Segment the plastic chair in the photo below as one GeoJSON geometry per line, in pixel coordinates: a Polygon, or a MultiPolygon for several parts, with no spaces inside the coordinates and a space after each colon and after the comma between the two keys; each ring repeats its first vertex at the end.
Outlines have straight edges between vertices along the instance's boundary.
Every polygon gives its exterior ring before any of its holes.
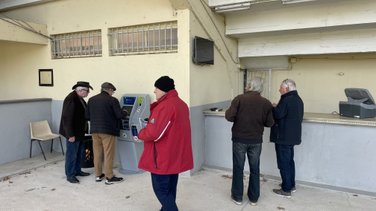
{"type": "Polygon", "coordinates": [[[47,160],[40,142],[43,141],[51,141],[51,154],[52,152],[53,146],[53,142],[55,138],[59,138],[62,151],[62,152],[64,156],[64,151],[61,139],[61,136],[58,134],[52,133],[49,124],[47,120],[42,120],[44,121],[31,122],[30,125],[31,142],[30,147],[30,159],[32,155],[32,145],[34,141],[38,141],[38,143],[42,152],[44,159],[47,160]]]}

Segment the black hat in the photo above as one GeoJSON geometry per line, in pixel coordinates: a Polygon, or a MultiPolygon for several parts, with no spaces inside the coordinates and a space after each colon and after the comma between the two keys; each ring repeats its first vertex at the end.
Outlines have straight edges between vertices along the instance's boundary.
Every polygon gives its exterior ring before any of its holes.
{"type": "Polygon", "coordinates": [[[79,81],[72,87],[73,91],[76,87],[85,87],[89,88],[93,90],[94,89],[90,86],[89,82],[83,81],[79,81]]]}
{"type": "Polygon", "coordinates": [[[161,77],[157,80],[156,81],[154,85],[157,88],[165,92],[167,92],[173,89],[175,89],[174,80],[167,76],[163,76],[161,77]]]}
{"type": "Polygon", "coordinates": [[[107,82],[104,82],[101,86],[102,89],[113,89],[111,90],[116,91],[116,87],[111,83],[107,82]]]}

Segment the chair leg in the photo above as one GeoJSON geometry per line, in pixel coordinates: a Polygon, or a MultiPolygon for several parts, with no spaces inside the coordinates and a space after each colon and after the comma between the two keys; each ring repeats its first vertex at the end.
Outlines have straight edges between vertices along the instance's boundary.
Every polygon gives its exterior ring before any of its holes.
{"type": "Polygon", "coordinates": [[[61,148],[63,156],[64,154],[64,149],[62,143],[61,137],[59,137],[61,148]]]}
{"type": "Polygon", "coordinates": [[[32,154],[32,144],[34,140],[31,140],[30,145],[30,154],[29,158],[31,158],[32,154]]]}
{"type": "Polygon", "coordinates": [[[42,147],[39,140],[38,139],[38,143],[42,152],[44,158],[46,161],[46,157],[42,147]]]}
{"type": "Polygon", "coordinates": [[[51,139],[51,146],[50,153],[52,153],[53,147],[53,143],[54,139],[51,139]]]}

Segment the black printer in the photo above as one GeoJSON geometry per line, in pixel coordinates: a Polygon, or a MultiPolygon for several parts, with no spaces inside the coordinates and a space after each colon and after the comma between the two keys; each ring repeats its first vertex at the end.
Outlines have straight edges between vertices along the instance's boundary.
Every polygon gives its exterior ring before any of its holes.
{"type": "Polygon", "coordinates": [[[347,95],[348,100],[347,102],[343,101],[339,101],[339,107],[340,115],[343,116],[357,118],[371,118],[376,116],[376,107],[375,102],[367,89],[359,88],[346,88],[345,91],[346,97],[347,95]]]}

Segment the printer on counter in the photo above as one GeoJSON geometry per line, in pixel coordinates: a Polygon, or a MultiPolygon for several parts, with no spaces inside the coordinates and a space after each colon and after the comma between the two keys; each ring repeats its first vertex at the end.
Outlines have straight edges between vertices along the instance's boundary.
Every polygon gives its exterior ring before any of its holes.
{"type": "Polygon", "coordinates": [[[340,115],[342,116],[358,118],[371,118],[376,116],[376,107],[375,102],[367,89],[357,88],[346,88],[345,91],[346,97],[347,95],[348,100],[347,102],[343,101],[339,101],[339,107],[340,115]]]}

